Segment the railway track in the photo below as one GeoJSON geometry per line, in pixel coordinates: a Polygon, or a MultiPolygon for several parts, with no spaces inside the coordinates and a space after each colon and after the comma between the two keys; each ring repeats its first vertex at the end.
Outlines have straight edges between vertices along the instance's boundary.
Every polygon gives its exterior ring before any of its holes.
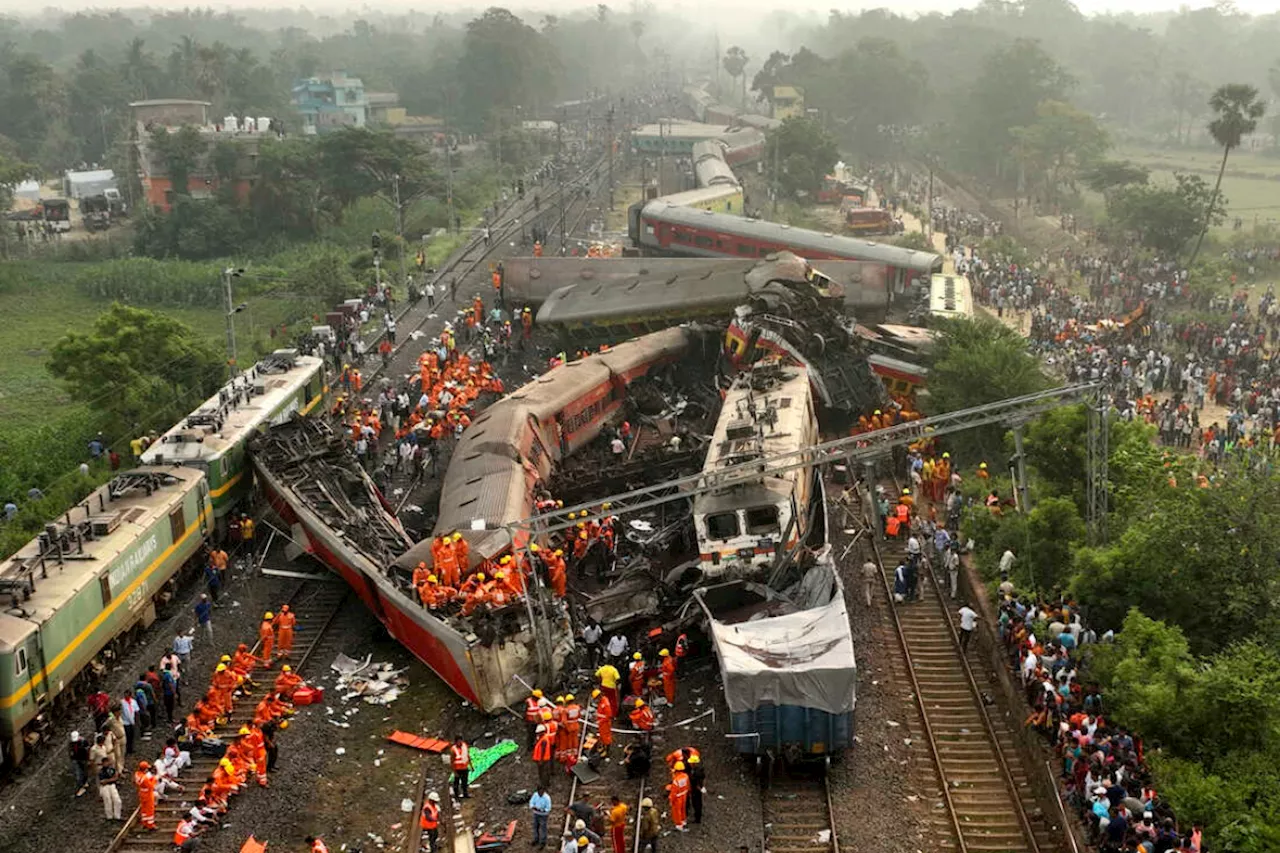
{"type": "Polygon", "coordinates": [[[816,773],[805,776],[784,776],[762,791],[764,829],[762,849],[767,853],[841,853],[833,816],[829,784],[825,773],[816,773]]]}
{"type": "MultiPolygon", "coordinates": [[[[323,664],[337,651],[337,639],[343,632],[331,630],[349,617],[352,609],[344,607],[350,596],[349,587],[339,582],[304,581],[295,590],[287,602],[297,618],[292,666],[300,675],[323,664]]],[[[171,848],[172,829],[180,817],[189,810],[205,778],[211,774],[219,759],[197,753],[192,754],[192,764],[178,777],[184,792],[165,799],[158,799],[156,806],[157,831],[143,830],[139,822],[139,811],[135,808],[104,853],[153,853],[171,848]]],[[[251,722],[255,705],[268,689],[278,670],[271,670],[258,670],[259,680],[251,696],[239,699],[227,721],[215,727],[214,736],[232,740],[241,726],[251,722]]],[[[195,696],[187,695],[187,704],[193,703],[195,696]]],[[[258,653],[260,644],[254,643],[253,652],[258,653]]],[[[131,779],[130,767],[123,774],[131,779]]]]}
{"type": "Polygon", "coordinates": [[[895,604],[892,594],[894,571],[906,555],[905,540],[880,540],[874,535],[871,540],[884,580],[893,622],[940,787],[943,807],[930,813],[931,830],[939,840],[939,848],[964,853],[1040,853],[1056,849],[1036,801],[1027,769],[1023,767],[1013,744],[1014,734],[1005,720],[987,711],[987,702],[974,679],[969,656],[962,653],[951,615],[952,605],[925,562],[919,574],[919,599],[895,604]]]}

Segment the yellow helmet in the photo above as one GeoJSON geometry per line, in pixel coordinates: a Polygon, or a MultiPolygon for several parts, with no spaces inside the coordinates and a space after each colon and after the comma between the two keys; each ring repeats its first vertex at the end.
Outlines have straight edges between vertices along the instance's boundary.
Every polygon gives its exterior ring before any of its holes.
{"type": "Polygon", "coordinates": [[[592,690],[591,696],[593,699],[598,698],[601,694],[599,688],[592,690]]]}
{"type": "Polygon", "coordinates": [[[633,655],[633,660],[638,660],[636,661],[642,660],[642,654],[639,652],[635,652],[633,655]]]}
{"type": "Polygon", "coordinates": [[[566,702],[571,702],[575,700],[575,696],[572,694],[566,694],[564,698],[566,702]]]}
{"type": "Polygon", "coordinates": [[[901,491],[903,495],[910,495],[910,492],[911,493],[909,488],[905,488],[901,491]]]}
{"type": "Polygon", "coordinates": [[[638,697],[635,701],[635,707],[638,708],[643,707],[645,704],[644,700],[638,697]]]}
{"type": "Polygon", "coordinates": [[[571,520],[577,518],[577,516],[576,512],[569,512],[567,516],[567,518],[571,520]]]}
{"type": "Polygon", "coordinates": [[[216,669],[216,672],[222,672],[226,671],[227,667],[223,664],[219,664],[216,669]]]}
{"type": "Polygon", "coordinates": [[[544,694],[540,689],[534,689],[531,694],[534,698],[542,698],[544,694]]]}
{"type": "Polygon", "coordinates": [[[431,583],[438,583],[438,577],[433,574],[427,576],[427,581],[431,583]]]}
{"type": "Polygon", "coordinates": [[[292,670],[290,665],[286,664],[282,667],[282,672],[291,672],[292,670]]]}
{"type": "Polygon", "coordinates": [[[659,655],[661,657],[666,657],[670,655],[669,650],[664,648],[660,650],[659,655]]]}
{"type": "Polygon", "coordinates": [[[539,547],[537,543],[531,543],[529,547],[530,551],[534,553],[539,552],[539,547]]]}
{"type": "Polygon", "coordinates": [[[563,556],[563,550],[561,549],[556,549],[554,553],[554,555],[558,557],[563,556]]]}
{"type": "Polygon", "coordinates": [[[221,656],[220,661],[222,663],[227,663],[231,661],[231,657],[225,654],[221,656]]]}
{"type": "Polygon", "coordinates": [[[700,763],[700,757],[696,754],[692,754],[688,760],[690,764],[700,763]]]}
{"type": "Polygon", "coordinates": [[[987,469],[988,465],[985,461],[980,463],[979,468],[982,469],[987,469]]]}
{"type": "Polygon", "coordinates": [[[511,562],[511,555],[505,555],[500,558],[499,564],[503,565],[507,564],[511,562]]]}
{"type": "Polygon", "coordinates": [[[949,452],[945,452],[942,454],[942,458],[947,459],[951,458],[949,452]]]}
{"type": "Polygon", "coordinates": [[[269,620],[274,618],[274,614],[270,611],[269,611],[264,614],[264,619],[265,619],[269,620]]]}
{"type": "Polygon", "coordinates": [[[555,702],[558,704],[564,704],[566,700],[565,696],[561,695],[556,697],[555,702]]]}
{"type": "Polygon", "coordinates": [[[288,720],[282,720],[279,724],[279,728],[283,730],[283,729],[287,729],[288,725],[289,725],[288,720]]]}
{"type": "Polygon", "coordinates": [[[604,502],[602,505],[602,510],[608,510],[611,508],[611,504],[608,502],[604,502]]]}
{"type": "Polygon", "coordinates": [[[500,580],[505,578],[505,572],[500,570],[495,573],[494,578],[500,580]]]}
{"type": "Polygon", "coordinates": [[[683,771],[686,769],[685,765],[683,761],[676,761],[673,767],[673,771],[683,771]]]}
{"type": "Polygon", "coordinates": [[[482,582],[486,580],[486,576],[482,571],[476,575],[478,581],[482,582]]]}
{"type": "Polygon", "coordinates": [[[237,733],[240,735],[249,735],[251,730],[246,726],[241,726],[237,733]]]}
{"type": "Polygon", "coordinates": [[[452,540],[456,542],[461,540],[463,538],[461,532],[454,532],[452,535],[452,540]]]}

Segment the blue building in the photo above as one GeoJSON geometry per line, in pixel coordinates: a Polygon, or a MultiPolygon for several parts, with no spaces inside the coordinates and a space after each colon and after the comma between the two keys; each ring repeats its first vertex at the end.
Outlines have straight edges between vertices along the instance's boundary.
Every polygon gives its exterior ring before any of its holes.
{"type": "Polygon", "coordinates": [[[303,118],[304,134],[324,133],[342,127],[365,127],[368,122],[369,103],[361,78],[348,76],[343,70],[298,81],[292,88],[292,102],[303,118]]]}

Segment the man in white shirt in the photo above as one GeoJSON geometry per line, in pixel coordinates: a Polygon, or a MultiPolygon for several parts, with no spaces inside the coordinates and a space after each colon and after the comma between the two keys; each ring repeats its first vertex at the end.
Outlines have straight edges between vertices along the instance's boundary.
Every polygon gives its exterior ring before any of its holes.
{"type": "Polygon", "coordinates": [[[627,653],[629,649],[629,643],[626,637],[621,634],[613,634],[610,639],[607,645],[607,651],[611,659],[616,665],[620,660],[625,665],[627,653]]]}
{"type": "Polygon", "coordinates": [[[1016,559],[1014,552],[1010,549],[1006,549],[1002,555],[999,562],[999,569],[1002,580],[1007,580],[1016,559]]]}
{"type": "Polygon", "coordinates": [[[961,606],[958,612],[960,620],[960,645],[962,652],[966,652],[973,633],[976,628],[976,624],[979,618],[978,614],[966,604],[961,606]]]}

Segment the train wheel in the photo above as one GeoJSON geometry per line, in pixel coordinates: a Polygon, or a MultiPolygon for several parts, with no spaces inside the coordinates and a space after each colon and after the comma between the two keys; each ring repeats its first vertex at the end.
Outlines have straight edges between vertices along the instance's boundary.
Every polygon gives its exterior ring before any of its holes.
{"type": "Polygon", "coordinates": [[[806,354],[812,358],[817,358],[822,356],[826,350],[826,339],[820,334],[815,333],[810,337],[806,347],[806,354]]]}

